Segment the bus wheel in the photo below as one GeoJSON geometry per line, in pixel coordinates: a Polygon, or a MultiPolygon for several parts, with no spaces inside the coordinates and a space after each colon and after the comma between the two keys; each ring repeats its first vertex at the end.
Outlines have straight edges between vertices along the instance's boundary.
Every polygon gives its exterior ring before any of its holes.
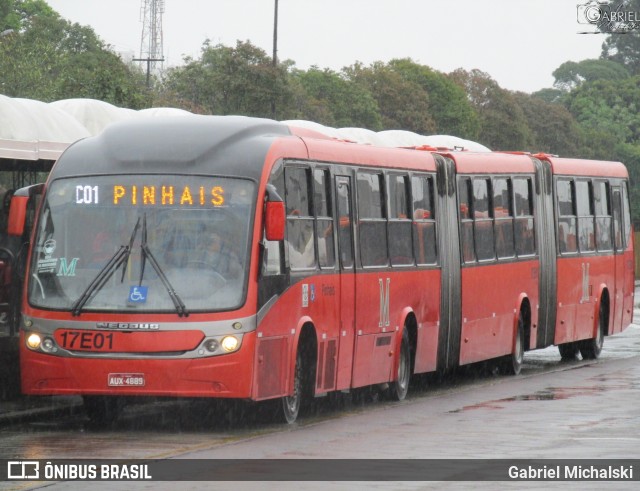
{"type": "Polygon", "coordinates": [[[580,342],[579,349],[583,359],[593,360],[598,358],[602,349],[604,341],[604,327],[608,322],[608,314],[605,307],[604,309],[601,305],[599,313],[599,321],[595,337],[584,341],[580,342]]]}
{"type": "Polygon", "coordinates": [[[299,414],[302,403],[303,393],[303,362],[301,350],[299,349],[296,356],[296,362],[294,374],[294,382],[293,395],[282,397],[282,414],[285,422],[291,424],[295,422],[299,414]]]}
{"type": "Polygon", "coordinates": [[[406,327],[403,330],[398,365],[397,379],[390,384],[388,391],[392,400],[400,401],[405,399],[409,389],[411,374],[411,359],[409,337],[406,327]]]}
{"type": "Polygon", "coordinates": [[[102,426],[106,426],[112,423],[117,419],[119,411],[121,408],[121,402],[120,398],[111,396],[83,396],[84,408],[91,424],[99,427],[102,426]]]}
{"type": "Polygon", "coordinates": [[[579,351],[579,343],[571,342],[570,343],[566,343],[558,345],[558,349],[560,353],[561,359],[564,361],[570,361],[576,359],[579,351]]]}
{"type": "Polygon", "coordinates": [[[516,332],[516,339],[512,354],[505,357],[503,361],[503,368],[506,374],[517,375],[520,373],[522,367],[524,356],[524,320],[522,310],[519,315],[517,331],[516,332]]]}

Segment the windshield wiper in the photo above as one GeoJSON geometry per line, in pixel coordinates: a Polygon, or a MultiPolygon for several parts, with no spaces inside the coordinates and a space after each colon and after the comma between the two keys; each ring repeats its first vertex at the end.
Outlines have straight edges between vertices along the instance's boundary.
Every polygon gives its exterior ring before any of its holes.
{"type": "Polygon", "coordinates": [[[72,316],[79,316],[83,307],[94,293],[100,290],[121,264],[125,261],[128,256],[128,247],[125,245],[121,245],[120,247],[107,263],[100,271],[87,287],[72,307],[72,316]]]}
{"type": "Polygon", "coordinates": [[[72,316],[79,316],[84,306],[92,296],[101,289],[116,270],[124,263],[126,265],[123,269],[121,283],[124,279],[126,267],[140,223],[140,218],[139,216],[130,238],[129,245],[121,245],[113,256],[109,260],[90,283],[72,307],[72,316]]]}
{"type": "Polygon", "coordinates": [[[173,287],[161,268],[159,264],[153,255],[147,244],[147,231],[146,212],[143,218],[143,225],[141,242],[142,258],[141,268],[139,282],[139,286],[141,286],[144,272],[145,262],[148,259],[156,273],[165,287],[170,297],[179,316],[179,317],[190,316],[185,305],[173,287]]]}
{"type": "Polygon", "coordinates": [[[138,229],[140,225],[140,217],[138,217],[138,219],[134,227],[134,229],[130,238],[129,244],[126,255],[125,264],[124,268],[123,269],[121,279],[121,284],[124,280],[124,279],[127,269],[128,260],[130,256],[138,229]]]}

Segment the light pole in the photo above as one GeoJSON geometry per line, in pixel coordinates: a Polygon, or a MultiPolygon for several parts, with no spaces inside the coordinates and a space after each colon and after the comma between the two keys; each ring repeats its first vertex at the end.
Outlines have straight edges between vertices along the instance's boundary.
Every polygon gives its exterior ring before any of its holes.
{"type": "MultiPolygon", "coordinates": [[[[274,82],[277,81],[277,41],[278,19],[278,0],[273,0],[275,1],[274,8],[274,19],[273,42],[273,53],[272,60],[273,66],[274,82]]],[[[274,92],[273,92],[271,105],[272,119],[276,119],[276,90],[277,84],[274,84],[274,92]]]]}
{"type": "Polygon", "coordinates": [[[278,0],[275,0],[274,11],[274,19],[273,42],[273,53],[272,60],[274,67],[277,66],[277,41],[278,19],[278,0]]]}

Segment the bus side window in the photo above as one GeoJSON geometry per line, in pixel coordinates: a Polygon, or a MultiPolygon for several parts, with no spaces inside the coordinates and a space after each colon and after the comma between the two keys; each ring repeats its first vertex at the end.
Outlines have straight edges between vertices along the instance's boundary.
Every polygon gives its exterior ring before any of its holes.
{"type": "Polygon", "coordinates": [[[616,251],[623,251],[622,228],[622,203],[621,192],[619,187],[613,187],[612,191],[613,209],[614,237],[614,243],[616,251]]]}
{"type": "Polygon", "coordinates": [[[493,182],[493,201],[495,225],[496,245],[496,251],[498,258],[511,258],[515,255],[513,226],[514,227],[511,184],[511,180],[506,178],[496,178],[493,182]]]}
{"type": "Polygon", "coordinates": [[[493,220],[492,216],[493,211],[490,206],[490,180],[486,178],[475,178],[473,181],[473,200],[474,222],[474,235],[477,258],[479,261],[495,259],[493,220]]]}
{"type": "Polygon", "coordinates": [[[594,197],[596,222],[595,226],[596,244],[598,251],[611,251],[613,246],[611,229],[612,225],[612,218],[609,188],[609,183],[606,181],[594,181],[594,197]]]}
{"type": "Polygon", "coordinates": [[[409,203],[408,176],[390,174],[388,178],[389,201],[389,255],[393,266],[414,264],[412,242],[412,221],[409,212],[409,203]]]}
{"type": "Polygon", "coordinates": [[[631,241],[631,222],[629,200],[628,187],[628,183],[624,182],[622,188],[622,209],[623,213],[624,247],[628,247],[631,241]]]}
{"type": "Polygon", "coordinates": [[[287,220],[287,229],[286,233],[289,255],[289,261],[291,269],[314,269],[316,264],[315,247],[315,231],[310,189],[310,169],[301,167],[285,167],[285,197],[287,220]]]}
{"type": "Polygon", "coordinates": [[[594,212],[593,211],[593,194],[591,181],[581,180],[575,181],[576,191],[576,208],[578,219],[578,227],[579,247],[581,252],[590,252],[595,250],[594,212]]]}
{"type": "Polygon", "coordinates": [[[387,245],[387,222],[385,214],[383,187],[383,175],[379,173],[365,172],[358,172],[357,179],[357,194],[359,222],[358,229],[362,266],[386,266],[388,262],[387,245]]]}
{"type": "Polygon", "coordinates": [[[475,262],[474,238],[473,233],[473,225],[471,199],[471,180],[468,178],[460,178],[458,182],[459,211],[462,252],[462,258],[465,263],[471,263],[475,262]]]}
{"type": "Polygon", "coordinates": [[[562,179],[557,180],[557,193],[559,217],[558,222],[558,240],[560,253],[573,253],[577,252],[577,220],[575,208],[575,189],[573,180],[562,179]]]}
{"type": "Polygon", "coordinates": [[[333,223],[333,210],[331,200],[330,183],[331,183],[329,171],[326,169],[315,169],[313,173],[314,181],[314,204],[316,220],[316,234],[318,242],[318,260],[321,268],[332,268],[335,264],[335,249],[333,223]]]}
{"type": "Polygon", "coordinates": [[[513,189],[515,217],[514,229],[515,245],[516,253],[519,257],[534,255],[536,250],[536,246],[533,211],[533,193],[532,182],[530,178],[513,178],[513,189]]]}
{"type": "Polygon", "coordinates": [[[437,249],[435,217],[433,199],[433,178],[424,176],[412,176],[412,187],[413,211],[413,244],[415,257],[419,265],[435,264],[437,260],[437,249]]]}

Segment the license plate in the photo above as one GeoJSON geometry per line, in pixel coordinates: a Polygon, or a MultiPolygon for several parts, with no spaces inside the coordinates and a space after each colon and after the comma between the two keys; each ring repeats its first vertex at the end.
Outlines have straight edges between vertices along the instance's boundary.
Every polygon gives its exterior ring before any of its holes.
{"type": "Polygon", "coordinates": [[[109,373],[108,376],[108,386],[113,387],[141,387],[145,385],[145,375],[142,373],[109,373]]]}

